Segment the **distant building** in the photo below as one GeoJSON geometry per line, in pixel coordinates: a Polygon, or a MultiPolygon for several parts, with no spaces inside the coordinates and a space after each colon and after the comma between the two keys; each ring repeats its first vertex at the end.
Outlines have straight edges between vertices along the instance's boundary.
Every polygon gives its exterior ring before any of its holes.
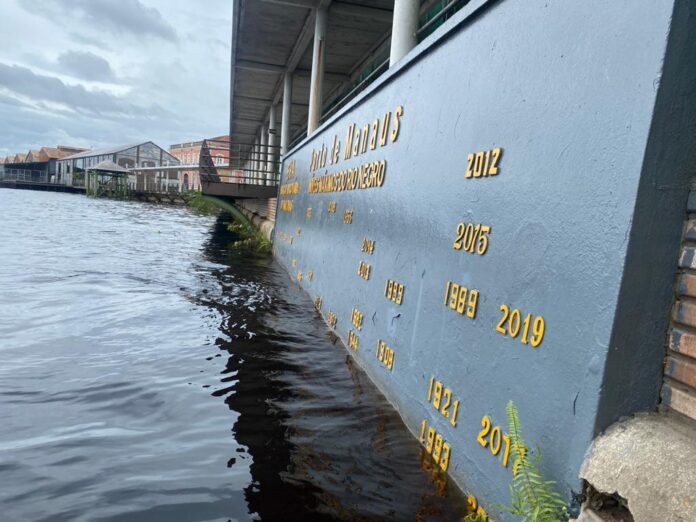
{"type": "Polygon", "coordinates": [[[43,147],[37,150],[31,150],[27,154],[19,153],[13,156],[6,157],[3,162],[3,177],[26,181],[47,183],[54,179],[57,171],[57,160],[76,152],[87,150],[74,147],[59,146],[57,147],[43,147]]]}
{"type": "Polygon", "coordinates": [[[210,152],[210,159],[215,167],[220,167],[229,164],[229,136],[225,135],[198,141],[175,144],[170,146],[169,152],[179,160],[183,166],[192,166],[191,170],[181,170],[180,175],[181,191],[196,190],[200,190],[200,167],[202,166],[201,157],[202,153],[210,152]]]}
{"type": "MultiPolygon", "coordinates": [[[[152,142],[146,142],[101,149],[90,150],[68,156],[58,161],[57,182],[64,183],[74,186],[83,186],[85,173],[89,169],[105,161],[109,161],[121,167],[129,169],[143,169],[168,166],[177,166],[181,163],[177,158],[152,142]]],[[[177,178],[171,179],[171,175],[166,171],[153,170],[129,175],[129,187],[136,190],[167,191],[174,185],[178,184],[177,178]]]]}

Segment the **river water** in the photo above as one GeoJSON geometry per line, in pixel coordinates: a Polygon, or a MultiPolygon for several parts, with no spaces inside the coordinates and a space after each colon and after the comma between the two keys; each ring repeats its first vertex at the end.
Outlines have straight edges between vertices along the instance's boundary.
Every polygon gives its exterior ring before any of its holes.
{"type": "Polygon", "coordinates": [[[396,414],[339,343],[332,339],[309,299],[271,258],[235,248],[222,218],[198,216],[185,209],[94,199],[74,195],[0,189],[0,520],[5,521],[196,521],[259,520],[298,521],[327,520],[459,520],[464,511],[464,497],[446,478],[431,469],[420,448],[396,414]]]}

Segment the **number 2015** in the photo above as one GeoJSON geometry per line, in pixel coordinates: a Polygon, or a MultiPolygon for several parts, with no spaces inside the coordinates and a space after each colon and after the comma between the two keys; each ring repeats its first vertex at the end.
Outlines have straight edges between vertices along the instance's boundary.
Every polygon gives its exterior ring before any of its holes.
{"type": "Polygon", "coordinates": [[[511,441],[509,436],[502,434],[501,428],[498,426],[491,427],[491,419],[486,414],[481,420],[481,425],[483,429],[479,432],[477,439],[478,443],[483,447],[488,447],[492,455],[496,456],[501,452],[502,442],[505,442],[505,448],[502,459],[502,466],[507,467],[509,459],[511,441]]]}
{"type": "Polygon", "coordinates": [[[467,167],[465,175],[466,178],[478,178],[498,175],[499,171],[498,167],[498,163],[502,152],[502,148],[495,148],[484,152],[471,153],[467,155],[467,167]]]}
{"type": "Polygon", "coordinates": [[[496,331],[504,335],[508,335],[513,338],[517,338],[521,334],[520,341],[524,344],[531,344],[532,347],[538,347],[543,340],[545,329],[545,319],[541,316],[533,317],[531,313],[527,313],[523,321],[520,309],[512,309],[504,304],[500,304],[500,310],[503,314],[496,327],[496,331]],[[530,324],[531,326],[531,337],[530,334],[530,324]]]}
{"type": "Polygon", "coordinates": [[[485,254],[488,248],[489,243],[489,239],[488,235],[491,231],[491,227],[487,225],[459,223],[456,230],[457,235],[453,244],[453,249],[471,253],[475,253],[481,256],[485,254]]]}

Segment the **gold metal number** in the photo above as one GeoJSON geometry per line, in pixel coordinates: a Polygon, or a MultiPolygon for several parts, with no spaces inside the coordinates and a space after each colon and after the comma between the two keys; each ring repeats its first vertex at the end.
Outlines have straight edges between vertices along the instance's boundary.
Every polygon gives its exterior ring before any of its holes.
{"type": "Polygon", "coordinates": [[[483,428],[478,435],[477,440],[482,447],[486,447],[488,445],[488,441],[486,439],[491,427],[491,422],[489,417],[486,414],[481,421],[481,425],[483,428]]]}

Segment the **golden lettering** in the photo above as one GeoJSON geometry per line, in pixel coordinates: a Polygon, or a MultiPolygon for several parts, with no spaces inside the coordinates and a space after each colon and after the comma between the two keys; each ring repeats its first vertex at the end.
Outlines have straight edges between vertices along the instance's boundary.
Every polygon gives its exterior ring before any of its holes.
{"type": "Polygon", "coordinates": [[[386,167],[386,160],[379,160],[372,162],[363,164],[358,167],[353,167],[339,172],[329,173],[322,176],[312,176],[309,181],[308,188],[308,193],[312,194],[319,193],[371,188],[376,187],[381,187],[384,182],[386,167]]]}
{"type": "Polygon", "coordinates": [[[353,138],[354,134],[355,124],[351,124],[348,129],[347,133],[346,138],[344,153],[344,160],[350,159],[352,150],[352,146],[353,138]]]}
{"type": "Polygon", "coordinates": [[[391,141],[394,142],[397,140],[400,128],[400,119],[403,114],[403,106],[399,105],[396,109],[394,117],[394,127],[391,133],[391,141]]]}
{"type": "Polygon", "coordinates": [[[363,126],[361,141],[360,152],[362,154],[366,153],[367,147],[369,134],[370,124],[368,123],[363,126]]]}
{"type": "Polygon", "coordinates": [[[372,254],[374,253],[375,241],[367,238],[366,237],[363,241],[361,251],[365,253],[372,254]]]}
{"type": "Polygon", "coordinates": [[[370,149],[373,150],[376,148],[377,142],[379,123],[379,118],[375,119],[372,125],[371,135],[370,142],[370,149]]]}
{"type": "Polygon", "coordinates": [[[493,456],[497,456],[500,452],[503,441],[506,446],[503,455],[501,463],[503,467],[507,467],[509,458],[511,441],[509,436],[504,434],[499,426],[492,426],[493,423],[488,415],[484,415],[481,420],[480,424],[482,428],[479,433],[476,440],[483,448],[487,447],[493,456]]]}
{"type": "Polygon", "coordinates": [[[339,160],[340,143],[338,140],[337,135],[334,135],[334,139],[331,151],[331,159],[330,163],[333,164],[337,163],[339,160]]]}
{"type": "Polygon", "coordinates": [[[391,114],[391,111],[384,114],[381,124],[380,138],[379,142],[380,146],[385,146],[387,142],[387,138],[389,130],[389,126],[391,114]]]}

